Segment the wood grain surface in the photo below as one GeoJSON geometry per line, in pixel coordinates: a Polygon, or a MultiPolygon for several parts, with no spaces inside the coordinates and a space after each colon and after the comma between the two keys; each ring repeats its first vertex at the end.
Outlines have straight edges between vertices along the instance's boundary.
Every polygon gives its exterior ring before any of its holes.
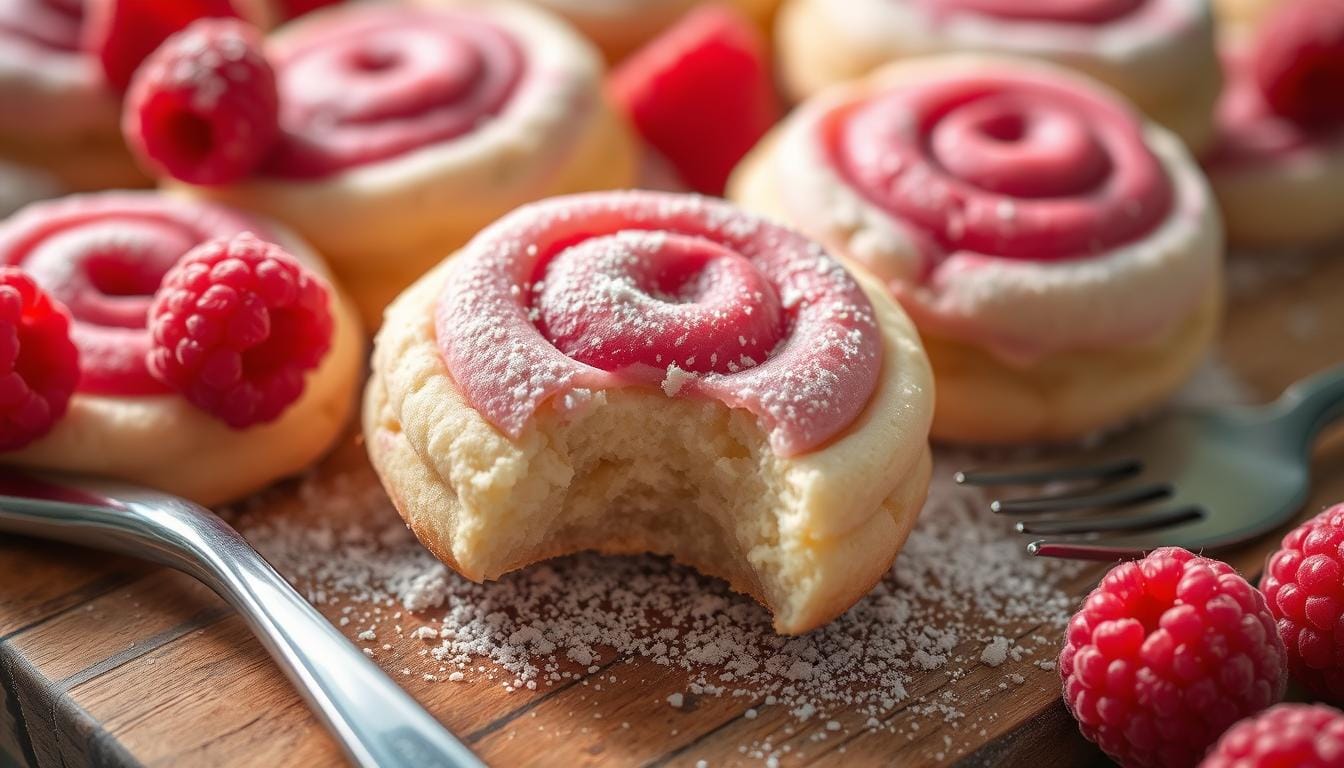
{"type": "MultiPolygon", "coordinates": [[[[104,554],[5,535],[0,538],[0,765],[130,765],[309,766],[341,763],[339,752],[238,618],[217,598],[185,576],[104,554]]],[[[586,680],[568,680],[538,691],[505,692],[498,683],[482,679],[447,685],[401,676],[410,691],[493,765],[632,765],[665,766],[761,764],[739,748],[766,738],[794,746],[780,764],[847,764],[1084,765],[1101,759],[1079,736],[1059,700],[1056,672],[1024,664],[1017,670],[1027,682],[997,696],[965,697],[959,722],[897,733],[867,730],[850,721],[824,741],[813,738],[823,723],[792,724],[785,709],[737,699],[690,696],[679,710],[666,705],[666,696],[687,689],[685,672],[619,656],[600,668],[598,675],[617,674],[626,684],[598,690],[586,680]],[[743,715],[752,705],[760,708],[759,717],[743,715]]],[[[1267,399],[1300,377],[1344,359],[1344,261],[1317,258],[1308,269],[1276,277],[1252,296],[1231,301],[1220,357],[1256,392],[1267,399]]],[[[1308,511],[1344,498],[1344,439],[1333,433],[1321,442],[1315,462],[1316,489],[1308,511]]],[[[913,700],[945,690],[983,690],[992,673],[984,667],[955,680],[940,669],[917,677],[908,687],[913,700]]],[[[363,455],[353,436],[326,461],[321,472],[362,472],[363,455]]],[[[1243,572],[1256,573],[1275,536],[1228,556],[1243,572]]],[[[376,658],[387,670],[400,670],[413,652],[401,644],[376,658]]],[[[1098,577],[1092,568],[1069,585],[1072,594],[1084,593],[1098,577]]],[[[890,716],[895,723],[914,715],[899,708],[890,716]]]]}

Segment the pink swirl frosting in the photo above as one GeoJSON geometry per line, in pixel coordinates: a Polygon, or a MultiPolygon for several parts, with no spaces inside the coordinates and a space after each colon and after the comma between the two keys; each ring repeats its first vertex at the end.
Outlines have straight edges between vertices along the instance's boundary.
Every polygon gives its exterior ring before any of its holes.
{"type": "Polygon", "coordinates": [[[746,215],[727,203],[697,197],[645,192],[583,194],[525,206],[483,232],[457,256],[436,307],[436,337],[447,368],[471,405],[504,433],[516,438],[542,402],[572,390],[660,384],[668,395],[712,398],[755,414],[769,432],[773,451],[786,457],[814,449],[846,429],[860,414],[874,390],[881,365],[881,333],[868,298],[841,265],[816,244],[791,231],[746,215]]]}
{"type": "Polygon", "coordinates": [[[1082,24],[1102,24],[1130,14],[1142,6],[1146,0],[919,0],[934,11],[940,13],[972,13],[1006,19],[1022,21],[1043,21],[1082,24]]]}
{"type": "Polygon", "coordinates": [[[73,318],[72,336],[81,356],[80,392],[99,395],[138,396],[167,393],[168,388],[151,376],[144,362],[152,340],[145,325],[149,306],[164,274],[190,249],[203,242],[248,231],[267,237],[255,221],[217,206],[173,200],[148,192],[79,195],[30,205],[0,225],[0,263],[21,266],[56,299],[67,306],[73,318]]]}
{"type": "Polygon", "coordinates": [[[465,135],[504,109],[525,69],[525,57],[511,33],[482,18],[463,11],[416,10],[400,6],[370,5],[325,12],[276,39],[267,50],[276,72],[281,106],[282,143],[264,169],[271,175],[294,178],[320,177],[465,135]]]}
{"type": "Polygon", "coordinates": [[[1221,52],[1225,81],[1215,113],[1216,134],[1213,147],[1205,158],[1205,163],[1210,169],[1245,167],[1277,162],[1291,155],[1341,141],[1344,136],[1344,130],[1312,130],[1275,113],[1268,104],[1254,76],[1248,50],[1238,47],[1225,47],[1221,52]]]}
{"type": "Polygon", "coordinates": [[[24,44],[36,46],[54,52],[68,53],[74,55],[85,55],[81,50],[81,33],[84,17],[84,5],[80,0],[0,0],[0,40],[7,38],[24,44]]]}
{"type": "Polygon", "coordinates": [[[994,74],[976,73],[903,83],[835,115],[821,127],[833,161],[849,184],[873,204],[905,223],[933,266],[949,251],[966,251],[1008,259],[1053,261],[1091,257],[1148,234],[1166,217],[1173,204],[1172,186],[1161,164],[1146,145],[1142,122],[1126,106],[1067,79],[1022,72],[994,74]]]}

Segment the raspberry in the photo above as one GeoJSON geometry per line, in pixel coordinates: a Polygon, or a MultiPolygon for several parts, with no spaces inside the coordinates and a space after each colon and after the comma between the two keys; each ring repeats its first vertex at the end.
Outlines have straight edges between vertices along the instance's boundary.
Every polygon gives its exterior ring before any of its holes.
{"type": "Polygon", "coordinates": [[[50,298],[31,278],[16,267],[0,267],[0,449],[5,451],[18,449],[46,434],[64,414],[80,377],[77,349],[70,339],[70,320],[65,308],[50,298]]]}
{"type": "Polygon", "coordinates": [[[766,46],[755,24],[727,6],[708,5],[688,13],[685,18],[622,63],[611,76],[609,89],[614,100],[626,113],[643,138],[674,166],[683,181],[696,190],[709,194],[722,194],[732,168],[778,119],[780,110],[773,84],[766,46]]]}
{"type": "Polygon", "coordinates": [[[123,130],[129,144],[147,168],[191,184],[216,185],[232,183],[245,177],[263,161],[279,137],[278,98],[274,72],[262,54],[260,36],[254,27],[235,20],[206,19],[197,22],[167,40],[136,73],[123,110],[123,130]]]}
{"type": "Polygon", "coordinates": [[[1280,704],[1254,717],[1242,721],[1227,731],[1201,764],[1199,768],[1333,768],[1344,765],[1344,713],[1323,705],[1280,704]]]}
{"type": "Polygon", "coordinates": [[[1344,123],[1344,0],[1296,0],[1277,7],[1257,30],[1252,49],[1252,72],[1270,107],[1276,112],[1306,127],[1329,128],[1344,123]]]}
{"type": "Polygon", "coordinates": [[[153,342],[146,361],[151,374],[183,394],[192,403],[237,429],[274,420],[304,391],[304,374],[317,366],[330,347],[333,325],[326,284],[277,246],[245,233],[232,238],[210,241],[190,250],[165,276],[150,308],[148,323],[153,342]]]}
{"type": "Polygon", "coordinates": [[[167,38],[197,19],[208,17],[234,17],[238,15],[229,0],[90,0],[83,32],[83,47],[94,54],[101,63],[106,78],[114,87],[125,90],[138,66],[167,38]]]}
{"type": "Polygon", "coordinates": [[[1344,703],[1344,503],[1328,509],[1286,535],[1279,550],[1270,555],[1261,585],[1287,651],[1289,668],[1293,677],[1319,696],[1334,703],[1344,703]]]}
{"type": "Polygon", "coordinates": [[[1227,564],[1198,556],[1178,548],[1162,548],[1135,562],[1122,563],[1109,572],[1070,621],[1059,661],[1066,703],[1085,736],[1126,766],[1193,766],[1229,725],[1280,700],[1286,686],[1285,653],[1263,596],[1227,564]]]}

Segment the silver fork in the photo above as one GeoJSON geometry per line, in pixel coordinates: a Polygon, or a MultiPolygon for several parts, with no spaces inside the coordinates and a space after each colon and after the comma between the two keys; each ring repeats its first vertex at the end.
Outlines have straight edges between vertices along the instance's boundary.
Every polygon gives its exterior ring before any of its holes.
{"type": "Polygon", "coordinates": [[[1065,489],[1032,496],[996,499],[991,504],[992,512],[1020,518],[1015,530],[1038,537],[1027,545],[1030,553],[1043,556],[1098,560],[1131,559],[1160,546],[1178,546],[1197,551],[1230,547],[1265,534],[1292,519],[1309,496],[1310,449],[1320,430],[1344,412],[1344,364],[1295,383],[1269,405],[1174,412],[1117,437],[1069,465],[1028,467],[1019,470],[957,472],[957,483],[990,487],[1058,485],[1065,489]]]}
{"type": "Polygon", "coordinates": [[[209,586],[237,610],[332,733],[355,765],[367,767],[424,766],[475,768],[484,764],[314,609],[229,525],[205,508],[167,494],[110,482],[42,476],[0,469],[0,531],[53,539],[146,559],[183,571],[209,586]]]}

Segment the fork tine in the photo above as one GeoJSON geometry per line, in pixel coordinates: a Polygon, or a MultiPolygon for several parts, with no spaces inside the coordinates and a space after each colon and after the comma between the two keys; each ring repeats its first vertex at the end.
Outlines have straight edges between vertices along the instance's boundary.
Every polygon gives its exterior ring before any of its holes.
{"type": "Polygon", "coordinates": [[[990,505],[991,511],[998,514],[1029,514],[1086,509],[1104,509],[1136,505],[1170,496],[1172,490],[1169,484],[1149,484],[1105,493],[1059,495],[992,501],[990,505]]]}
{"type": "Polygon", "coordinates": [[[1199,506],[1189,505],[1139,515],[1107,517],[1099,520],[1094,517],[1052,520],[1021,521],[1014,526],[1019,533],[1043,535],[1065,535],[1114,532],[1143,531],[1172,526],[1192,521],[1203,516],[1204,512],[1199,506]]]}
{"type": "Polygon", "coordinates": [[[968,471],[955,473],[954,478],[955,483],[977,486],[1031,485],[1074,480],[1090,480],[1111,481],[1130,477],[1142,471],[1143,463],[1137,459],[1130,458],[1104,462],[1096,464],[1012,471],[968,471]]]}
{"type": "Polygon", "coordinates": [[[1157,543],[1139,548],[1124,546],[1110,546],[1102,544],[1037,540],[1028,544],[1027,550],[1031,555],[1045,557],[1104,562],[1115,562],[1142,558],[1149,551],[1158,547],[1157,543]]]}

